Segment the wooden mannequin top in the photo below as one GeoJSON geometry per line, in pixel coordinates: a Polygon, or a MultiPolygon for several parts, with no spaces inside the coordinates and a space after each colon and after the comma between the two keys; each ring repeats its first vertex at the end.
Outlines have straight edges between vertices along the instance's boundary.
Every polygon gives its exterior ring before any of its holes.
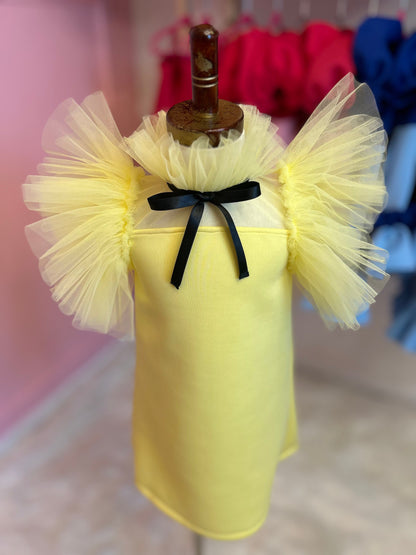
{"type": "Polygon", "coordinates": [[[203,24],[192,28],[190,32],[192,79],[192,100],[185,101],[174,105],[167,113],[167,129],[182,145],[190,146],[200,135],[207,135],[212,145],[217,147],[221,135],[226,133],[231,129],[235,129],[241,133],[244,125],[244,116],[242,110],[237,104],[224,100],[218,100],[218,31],[210,25],[203,24]]]}

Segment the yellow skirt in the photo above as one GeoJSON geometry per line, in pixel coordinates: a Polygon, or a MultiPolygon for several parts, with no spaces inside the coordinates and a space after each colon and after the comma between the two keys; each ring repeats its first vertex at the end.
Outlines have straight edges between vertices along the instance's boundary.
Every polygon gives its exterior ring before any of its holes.
{"type": "Polygon", "coordinates": [[[238,281],[232,245],[225,229],[216,227],[199,228],[180,290],[170,285],[170,276],[183,234],[184,228],[137,230],[132,250],[132,258],[135,269],[135,289],[137,361],[133,419],[133,437],[137,488],[170,517],[199,533],[217,539],[237,539],[250,535],[261,526],[267,515],[277,462],[297,449],[297,429],[293,387],[291,309],[291,277],[287,270],[287,231],[282,229],[239,228],[239,232],[249,264],[250,277],[238,281]]]}

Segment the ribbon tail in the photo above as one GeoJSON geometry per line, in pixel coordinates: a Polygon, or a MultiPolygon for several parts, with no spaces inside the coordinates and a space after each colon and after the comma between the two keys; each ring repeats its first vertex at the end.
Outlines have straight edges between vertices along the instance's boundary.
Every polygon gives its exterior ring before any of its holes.
{"type": "Polygon", "coordinates": [[[197,202],[194,206],[189,217],[176,260],[170,283],[179,289],[190,253],[204,210],[204,202],[197,202]]]}
{"type": "Polygon", "coordinates": [[[239,268],[239,280],[249,276],[248,268],[246,259],[243,247],[235,225],[231,215],[225,207],[220,204],[215,205],[220,209],[226,220],[230,231],[236,254],[239,268]]]}

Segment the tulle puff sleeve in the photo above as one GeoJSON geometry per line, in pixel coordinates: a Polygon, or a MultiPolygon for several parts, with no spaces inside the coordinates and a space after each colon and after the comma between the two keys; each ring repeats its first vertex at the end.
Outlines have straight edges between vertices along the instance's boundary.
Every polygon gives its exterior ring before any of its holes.
{"type": "Polygon", "coordinates": [[[386,136],[371,92],[367,85],[357,83],[349,73],[332,90],[316,109],[300,132],[283,153],[278,163],[279,192],[285,210],[286,224],[289,231],[289,269],[296,277],[301,288],[329,326],[337,323],[344,328],[358,328],[357,315],[370,305],[388,277],[385,273],[386,252],[372,244],[369,235],[375,220],[385,203],[386,196],[382,168],[386,145],[386,136]]]}
{"type": "Polygon", "coordinates": [[[73,326],[131,339],[134,335],[134,308],[130,256],[130,243],[134,225],[133,214],[139,183],[145,171],[134,166],[132,160],[120,147],[122,139],[102,93],[89,96],[80,106],[72,98],[64,102],[49,119],[44,132],[43,143],[47,156],[38,169],[39,175],[29,176],[23,187],[24,200],[28,207],[41,213],[42,219],[26,227],[26,234],[33,251],[38,256],[42,277],[51,288],[53,297],[65,314],[73,315],[73,326]]]}

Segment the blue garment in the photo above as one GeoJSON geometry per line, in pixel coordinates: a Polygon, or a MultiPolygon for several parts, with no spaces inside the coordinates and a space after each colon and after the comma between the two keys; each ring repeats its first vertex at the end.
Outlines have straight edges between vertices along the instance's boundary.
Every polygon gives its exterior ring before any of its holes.
{"type": "MultiPolygon", "coordinates": [[[[361,327],[369,324],[371,320],[371,313],[369,308],[368,308],[364,310],[364,311],[357,315],[357,321],[361,327]]],[[[301,300],[301,308],[307,311],[313,311],[315,310],[312,304],[304,297],[302,297],[301,300]]]]}
{"type": "Polygon", "coordinates": [[[380,215],[375,224],[375,228],[385,225],[392,225],[399,222],[404,224],[410,228],[410,230],[414,230],[416,227],[416,202],[414,202],[403,212],[384,212],[380,215]]]}
{"type": "Polygon", "coordinates": [[[394,89],[396,93],[393,100],[395,106],[396,112],[395,124],[398,125],[416,122],[416,32],[400,44],[397,54],[396,59],[394,75],[394,89]]]}
{"type": "Polygon", "coordinates": [[[409,273],[416,272],[416,250],[414,242],[414,238],[409,227],[402,223],[394,223],[396,224],[380,226],[374,231],[372,239],[374,244],[390,252],[386,268],[387,273],[409,273]]]}
{"type": "Polygon", "coordinates": [[[385,128],[389,134],[393,128],[395,119],[395,108],[394,101],[396,92],[394,87],[396,54],[403,39],[401,21],[379,17],[367,18],[359,27],[355,37],[353,52],[354,59],[357,70],[357,77],[359,81],[367,82],[374,94],[385,128]]]}
{"type": "Polygon", "coordinates": [[[402,290],[395,300],[393,307],[394,316],[393,323],[388,331],[388,336],[392,339],[398,342],[406,349],[416,353],[416,274],[402,277],[402,290]]]}
{"type": "MultiPolygon", "coordinates": [[[[401,125],[395,127],[390,138],[385,167],[385,175],[388,194],[388,199],[386,210],[403,212],[408,209],[416,183],[416,123],[410,123],[409,124],[401,125]]],[[[415,94],[415,111],[416,109],[416,92],[415,94]]]]}
{"type": "Polygon", "coordinates": [[[396,124],[416,123],[416,32],[407,38],[403,38],[401,22],[397,20],[378,17],[373,17],[365,20],[358,28],[354,43],[353,53],[357,71],[357,78],[368,83],[374,93],[377,103],[386,131],[390,134],[396,124]]]}
{"type": "Polygon", "coordinates": [[[407,38],[403,37],[401,23],[397,20],[375,17],[364,21],[358,29],[354,44],[354,58],[357,69],[357,78],[361,81],[367,82],[373,91],[386,130],[391,137],[386,164],[386,182],[389,198],[386,212],[380,215],[376,223],[373,235],[373,242],[389,251],[388,272],[402,274],[402,290],[394,302],[394,320],[388,332],[389,337],[399,342],[408,350],[416,352],[416,194],[415,190],[416,176],[416,32],[407,38]]]}

